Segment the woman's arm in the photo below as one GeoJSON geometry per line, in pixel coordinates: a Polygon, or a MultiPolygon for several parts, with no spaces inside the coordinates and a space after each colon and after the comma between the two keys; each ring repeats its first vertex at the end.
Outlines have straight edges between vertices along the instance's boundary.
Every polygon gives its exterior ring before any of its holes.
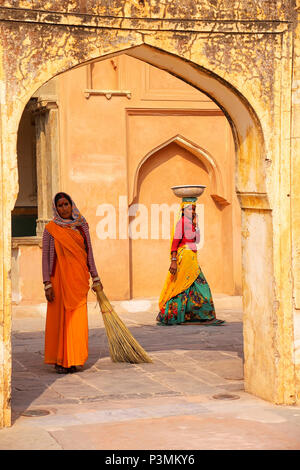
{"type": "Polygon", "coordinates": [[[200,241],[200,230],[198,224],[198,216],[196,220],[195,235],[195,242],[197,245],[200,241]]]}
{"type": "Polygon", "coordinates": [[[193,230],[195,233],[195,243],[198,244],[200,240],[200,231],[198,223],[198,215],[195,213],[193,217],[192,224],[193,230]]]}
{"type": "Polygon", "coordinates": [[[169,269],[170,273],[173,275],[175,275],[177,271],[177,251],[172,251],[171,254],[171,263],[169,269]]]}
{"type": "Polygon", "coordinates": [[[44,230],[42,240],[42,267],[43,283],[51,282],[50,281],[50,244],[51,236],[49,232],[45,229],[44,230]]]}
{"type": "Polygon", "coordinates": [[[169,268],[170,274],[175,275],[177,271],[177,252],[179,244],[183,237],[183,222],[184,224],[183,217],[177,222],[177,224],[175,230],[172,244],[171,249],[171,263],[169,268]]]}
{"type": "Polygon", "coordinates": [[[43,279],[45,294],[47,301],[52,302],[54,299],[54,293],[50,278],[50,255],[51,249],[54,249],[54,245],[51,242],[51,236],[49,232],[45,229],[44,230],[42,240],[42,271],[43,279]]]}
{"type": "Polygon", "coordinates": [[[183,217],[177,222],[177,224],[175,228],[173,240],[171,248],[171,253],[173,252],[177,252],[179,244],[183,237],[184,226],[183,217]]]}
{"type": "Polygon", "coordinates": [[[97,270],[95,263],[94,258],[91,240],[89,231],[89,227],[88,224],[84,224],[83,226],[82,224],[82,230],[86,241],[87,247],[87,260],[89,271],[93,280],[93,285],[95,284],[99,285],[100,284],[102,286],[97,270]]]}

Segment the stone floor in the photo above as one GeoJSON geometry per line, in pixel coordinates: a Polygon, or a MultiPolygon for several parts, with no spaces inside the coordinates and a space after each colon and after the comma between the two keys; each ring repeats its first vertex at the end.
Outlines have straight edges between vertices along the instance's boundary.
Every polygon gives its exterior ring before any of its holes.
{"type": "Polygon", "coordinates": [[[0,449],[15,450],[62,450],[101,450],[165,449],[176,450],[212,449],[217,450],[300,450],[300,408],[291,406],[277,406],[246,393],[243,384],[242,298],[218,295],[214,298],[218,317],[227,320],[224,326],[195,326],[182,325],[166,327],[156,325],[155,316],[157,305],[155,299],[113,302],[114,307],[132,333],[153,359],[153,363],[135,365],[123,363],[113,363],[110,359],[106,335],[101,315],[96,304],[89,304],[89,358],[83,369],[76,374],[60,375],[55,373],[53,367],[43,364],[45,305],[35,306],[14,306],[13,314],[12,427],[0,430],[0,449]]]}

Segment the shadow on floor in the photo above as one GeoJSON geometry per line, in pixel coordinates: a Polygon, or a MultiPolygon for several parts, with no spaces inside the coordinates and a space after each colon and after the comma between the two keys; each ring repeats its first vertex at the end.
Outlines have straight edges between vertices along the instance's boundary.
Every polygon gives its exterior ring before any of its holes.
{"type": "MultiPolygon", "coordinates": [[[[31,331],[29,332],[14,332],[12,340],[13,356],[12,385],[12,418],[13,422],[30,406],[51,407],[58,403],[80,403],[80,396],[92,396],[93,390],[89,390],[80,378],[80,372],[77,374],[59,375],[55,372],[54,367],[43,364],[44,346],[44,331],[31,331]],[[73,390],[73,395],[69,393],[65,394],[65,390],[73,390]]],[[[243,351],[242,322],[229,322],[222,326],[179,325],[167,327],[156,325],[149,325],[129,326],[130,331],[136,339],[148,353],[153,355],[154,362],[157,370],[176,358],[176,350],[183,354],[183,364],[186,357],[187,366],[191,357],[203,365],[214,362],[215,366],[227,359],[238,359],[239,364],[243,362],[243,351]]],[[[125,370],[132,371],[132,380],[141,381],[141,372],[129,364],[115,364],[109,361],[109,349],[105,331],[102,327],[89,329],[89,357],[83,369],[84,373],[97,374],[98,370],[94,367],[97,363],[102,364],[105,359],[106,369],[115,374],[114,380],[125,370]]],[[[152,367],[152,363],[146,366],[152,367]]]]}

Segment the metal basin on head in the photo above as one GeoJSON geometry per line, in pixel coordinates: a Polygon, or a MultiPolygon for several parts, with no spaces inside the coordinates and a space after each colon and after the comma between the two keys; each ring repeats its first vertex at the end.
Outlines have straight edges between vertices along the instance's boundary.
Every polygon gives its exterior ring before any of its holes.
{"type": "Polygon", "coordinates": [[[204,191],[206,187],[205,185],[183,185],[179,186],[174,186],[171,188],[176,196],[181,198],[188,197],[199,197],[204,191]]]}

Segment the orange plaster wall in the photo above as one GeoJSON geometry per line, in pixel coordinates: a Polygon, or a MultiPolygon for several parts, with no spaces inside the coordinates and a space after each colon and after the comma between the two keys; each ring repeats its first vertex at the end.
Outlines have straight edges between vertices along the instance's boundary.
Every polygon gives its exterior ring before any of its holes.
{"type": "MultiPolygon", "coordinates": [[[[234,152],[231,131],[225,116],[221,115],[218,107],[203,94],[172,76],[130,57],[124,55],[108,60],[67,72],[59,77],[58,88],[60,132],[60,155],[61,189],[69,193],[89,223],[96,264],[107,294],[112,300],[127,299],[131,297],[158,297],[169,265],[169,240],[141,240],[119,239],[119,196],[127,197],[131,203],[134,180],[138,166],[148,153],[176,135],[181,135],[211,155],[220,168],[225,192],[228,196],[229,205],[225,207],[218,206],[211,197],[212,181],[205,166],[199,158],[174,142],[154,153],[142,167],[139,174],[138,193],[134,203],[143,203],[151,214],[151,204],[173,204],[181,201],[173,195],[170,186],[182,184],[204,184],[208,186],[198,202],[204,205],[204,245],[199,252],[199,262],[214,293],[240,294],[241,276],[240,221],[240,210],[234,189],[234,152]],[[97,214],[97,207],[103,203],[110,204],[116,211],[116,239],[100,240],[97,235],[97,225],[103,218],[97,214]],[[84,90],[91,87],[95,89],[131,90],[131,100],[124,96],[113,96],[109,99],[100,95],[85,97],[84,90]]],[[[32,288],[34,276],[28,274],[25,268],[32,253],[22,249],[20,274],[22,283],[23,299],[40,300],[40,288],[32,288]]],[[[34,253],[35,259],[40,256],[36,247],[34,253]]],[[[41,261],[36,259],[35,270],[41,261]]]]}
{"type": "Polygon", "coordinates": [[[42,272],[41,249],[39,246],[19,246],[18,265],[18,276],[19,274],[18,290],[21,302],[27,304],[32,302],[37,303],[41,303],[45,302],[45,298],[43,286],[42,272]]]}

